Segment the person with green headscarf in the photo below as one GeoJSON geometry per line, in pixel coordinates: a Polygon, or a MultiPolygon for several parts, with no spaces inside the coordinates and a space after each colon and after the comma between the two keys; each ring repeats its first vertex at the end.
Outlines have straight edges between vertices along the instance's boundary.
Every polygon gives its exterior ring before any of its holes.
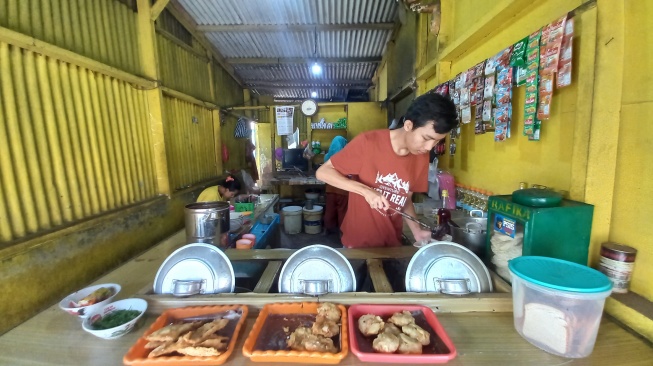
{"type": "MultiPolygon", "coordinates": [[[[324,216],[324,223],[327,234],[338,232],[347,210],[349,192],[335,187],[328,184],[326,184],[326,204],[324,216]]],[[[334,155],[344,148],[348,141],[343,136],[336,136],[331,143],[328,151],[324,158],[325,163],[334,155]]]]}

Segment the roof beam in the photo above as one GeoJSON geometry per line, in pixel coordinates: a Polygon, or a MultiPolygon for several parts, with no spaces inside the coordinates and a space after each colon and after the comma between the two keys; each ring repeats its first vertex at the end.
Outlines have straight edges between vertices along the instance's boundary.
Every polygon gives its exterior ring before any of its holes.
{"type": "Polygon", "coordinates": [[[151,7],[151,18],[152,20],[156,20],[168,4],[170,0],[157,0],[151,7]]]}
{"type": "Polygon", "coordinates": [[[341,88],[345,88],[349,86],[357,86],[366,87],[372,84],[370,80],[362,79],[355,79],[357,80],[350,79],[346,80],[342,79],[299,79],[285,79],[281,80],[244,80],[245,85],[249,87],[282,87],[287,88],[295,87],[300,88],[308,86],[313,86],[317,87],[337,85],[341,88]]]}
{"type": "Polygon", "coordinates": [[[332,58],[320,58],[298,57],[292,58],[226,58],[225,61],[230,64],[243,65],[284,64],[308,64],[316,62],[325,64],[334,63],[371,63],[369,62],[377,63],[381,61],[383,57],[354,57],[332,58]]]}
{"type": "Polygon", "coordinates": [[[289,32],[297,32],[330,31],[351,30],[392,30],[395,23],[359,23],[357,24],[298,24],[294,25],[284,24],[248,24],[226,25],[197,25],[197,31],[204,32],[289,32]]]}

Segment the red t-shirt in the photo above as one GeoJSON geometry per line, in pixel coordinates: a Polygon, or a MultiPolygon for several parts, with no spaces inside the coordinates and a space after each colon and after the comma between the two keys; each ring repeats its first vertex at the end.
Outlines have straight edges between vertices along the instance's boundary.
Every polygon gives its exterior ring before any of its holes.
{"type": "MultiPolygon", "coordinates": [[[[396,154],[392,148],[390,137],[390,130],[375,130],[360,134],[330,159],[336,170],[344,175],[356,175],[360,182],[384,194],[392,207],[398,210],[402,211],[409,198],[409,192],[426,192],[428,188],[428,160],[429,154],[400,156],[396,154]]],[[[386,212],[371,209],[368,203],[361,195],[350,193],[348,207],[341,229],[343,233],[342,242],[344,246],[350,248],[392,246],[400,246],[403,224],[402,217],[395,212],[390,211],[386,212]]]]}

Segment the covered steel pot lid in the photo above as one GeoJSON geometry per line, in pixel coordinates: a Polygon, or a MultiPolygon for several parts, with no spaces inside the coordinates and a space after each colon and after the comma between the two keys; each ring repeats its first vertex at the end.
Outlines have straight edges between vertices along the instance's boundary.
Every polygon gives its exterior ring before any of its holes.
{"type": "Polygon", "coordinates": [[[405,282],[407,292],[432,292],[458,295],[462,295],[470,293],[489,292],[493,290],[490,274],[483,262],[473,252],[461,245],[451,242],[444,242],[434,241],[420,248],[413,256],[407,268],[405,282]]]}
{"type": "Polygon", "coordinates": [[[350,262],[338,251],[325,245],[315,244],[301,249],[292,254],[281,269],[278,287],[280,293],[304,293],[312,295],[321,295],[325,293],[351,292],[356,290],[356,277],[350,262]]]}
{"type": "Polygon", "coordinates": [[[235,276],[231,262],[223,252],[213,245],[202,243],[194,243],[183,246],[168,256],[159,269],[155,277],[153,289],[155,294],[173,294],[181,296],[191,295],[199,293],[206,294],[233,292],[235,284],[235,276]]]}

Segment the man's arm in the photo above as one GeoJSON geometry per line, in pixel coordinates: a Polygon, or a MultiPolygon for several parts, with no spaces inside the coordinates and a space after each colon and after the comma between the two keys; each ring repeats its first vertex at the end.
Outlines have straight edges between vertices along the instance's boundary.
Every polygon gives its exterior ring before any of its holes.
{"type": "Polygon", "coordinates": [[[378,209],[387,210],[389,203],[382,194],[371,188],[359,182],[349,179],[335,169],[330,159],[320,167],[316,172],[316,178],[332,186],[363,196],[373,209],[378,209]]]}

